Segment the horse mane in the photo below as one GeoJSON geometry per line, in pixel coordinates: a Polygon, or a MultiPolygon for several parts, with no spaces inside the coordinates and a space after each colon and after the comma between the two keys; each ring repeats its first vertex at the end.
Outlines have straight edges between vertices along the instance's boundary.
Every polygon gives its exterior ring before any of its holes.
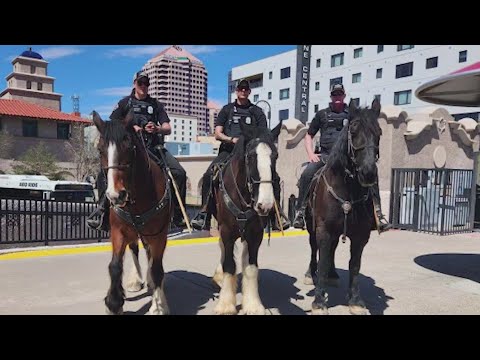
{"type": "Polygon", "coordinates": [[[244,157],[245,155],[246,147],[250,141],[257,139],[261,142],[264,142],[270,145],[271,148],[276,150],[273,136],[268,128],[259,127],[259,128],[250,129],[245,131],[239,138],[239,139],[235,145],[232,155],[235,156],[244,157]]]}
{"type": "MultiPolygon", "coordinates": [[[[325,169],[339,170],[343,170],[349,167],[348,144],[348,127],[344,126],[329,156],[325,169]]],[[[364,128],[375,137],[380,138],[382,131],[377,119],[373,115],[370,108],[366,107],[361,107],[356,109],[351,113],[349,115],[349,123],[353,120],[359,121],[362,127],[364,128]]]]}
{"type": "Polygon", "coordinates": [[[104,139],[107,144],[111,142],[118,144],[122,143],[127,137],[129,133],[128,132],[122,122],[113,120],[114,121],[106,121],[105,124],[104,135],[103,133],[104,139]]]}

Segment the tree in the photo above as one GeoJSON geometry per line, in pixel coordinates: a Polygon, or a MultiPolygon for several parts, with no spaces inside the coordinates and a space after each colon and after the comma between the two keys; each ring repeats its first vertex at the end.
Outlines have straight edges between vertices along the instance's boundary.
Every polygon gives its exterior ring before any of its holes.
{"type": "Polygon", "coordinates": [[[13,170],[15,174],[40,175],[44,175],[48,177],[55,177],[55,175],[60,170],[57,164],[57,160],[54,154],[50,153],[46,146],[42,141],[35,146],[29,148],[19,159],[17,164],[13,165],[13,170]]]}
{"type": "Polygon", "coordinates": [[[2,130],[0,133],[0,158],[6,159],[10,157],[12,148],[13,148],[14,142],[14,137],[7,132],[6,130],[2,130]]]}
{"type": "Polygon", "coordinates": [[[100,166],[98,151],[92,141],[85,141],[85,129],[83,125],[72,125],[72,137],[66,144],[67,151],[69,151],[72,155],[76,170],[76,179],[79,181],[85,181],[86,176],[92,175],[96,176],[99,170],[100,166]]]}

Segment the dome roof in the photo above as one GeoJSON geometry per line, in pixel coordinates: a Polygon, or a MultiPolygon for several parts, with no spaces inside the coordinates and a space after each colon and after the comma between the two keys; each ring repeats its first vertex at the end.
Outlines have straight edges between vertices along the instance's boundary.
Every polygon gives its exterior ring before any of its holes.
{"type": "Polygon", "coordinates": [[[43,58],[39,53],[32,51],[31,47],[30,49],[23,52],[22,52],[20,56],[32,58],[39,59],[43,59],[43,58]]]}

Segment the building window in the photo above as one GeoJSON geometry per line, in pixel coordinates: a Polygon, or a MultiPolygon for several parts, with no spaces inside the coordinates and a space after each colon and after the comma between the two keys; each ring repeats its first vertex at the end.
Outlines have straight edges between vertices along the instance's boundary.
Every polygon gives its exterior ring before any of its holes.
{"type": "Polygon", "coordinates": [[[467,50],[463,50],[465,51],[460,51],[459,54],[459,63],[466,62],[467,60],[467,50]]]}
{"type": "Polygon", "coordinates": [[[26,84],[26,88],[29,89],[31,89],[31,85],[32,85],[30,80],[27,80],[26,84]]]}
{"type": "Polygon", "coordinates": [[[375,95],[374,94],[374,99],[379,100],[377,101],[381,102],[381,95],[379,94],[375,95]]]}
{"type": "Polygon", "coordinates": [[[332,85],[336,84],[343,83],[343,77],[339,77],[331,79],[330,80],[330,87],[332,87],[332,85]]]}
{"type": "Polygon", "coordinates": [[[317,92],[320,88],[320,82],[315,82],[315,89],[317,92]]]}
{"type": "Polygon", "coordinates": [[[352,98],[351,100],[356,107],[359,107],[360,105],[360,98],[352,98]]]}
{"type": "Polygon", "coordinates": [[[269,74],[269,79],[272,79],[273,75],[272,71],[270,71],[269,74]]]}
{"type": "Polygon", "coordinates": [[[37,89],[38,91],[42,91],[42,83],[37,83],[37,89]]]}
{"type": "Polygon", "coordinates": [[[361,81],[361,73],[355,73],[357,74],[352,74],[352,83],[360,83],[361,81]]]}
{"type": "Polygon", "coordinates": [[[289,109],[284,109],[286,110],[279,110],[279,119],[280,121],[288,119],[289,115],[289,109]]]}
{"type": "Polygon", "coordinates": [[[354,58],[358,58],[362,57],[363,53],[363,48],[356,48],[358,49],[354,49],[354,58]]]}
{"type": "Polygon", "coordinates": [[[281,100],[288,99],[289,97],[289,88],[285,89],[281,89],[279,93],[279,99],[281,100]]]}
{"type": "Polygon", "coordinates": [[[382,78],[383,73],[383,69],[382,68],[378,68],[377,70],[376,68],[376,78],[378,79],[382,78]]]}
{"type": "Polygon", "coordinates": [[[31,65],[30,68],[30,72],[31,74],[35,74],[36,68],[34,65],[31,65]]]}
{"type": "Polygon", "coordinates": [[[411,63],[400,64],[396,66],[396,78],[401,78],[411,76],[413,75],[413,62],[409,62],[411,63]]]}
{"type": "Polygon", "coordinates": [[[57,126],[57,139],[69,139],[70,128],[69,124],[63,123],[58,123],[57,126]]]}
{"type": "Polygon", "coordinates": [[[316,59],[316,66],[318,69],[321,65],[321,59],[316,59]]]}
{"type": "Polygon", "coordinates": [[[254,102],[258,102],[259,98],[259,95],[257,94],[253,96],[255,97],[253,98],[254,102]]]}
{"type": "Polygon", "coordinates": [[[384,45],[377,45],[377,53],[380,53],[384,51],[384,45]]]}
{"type": "Polygon", "coordinates": [[[314,106],[314,111],[316,114],[319,110],[319,106],[320,105],[316,104],[314,106]]]}
{"type": "Polygon", "coordinates": [[[36,120],[23,120],[22,123],[22,132],[24,137],[38,137],[38,124],[36,120]]]}
{"type": "Polygon", "coordinates": [[[426,59],[426,69],[435,68],[438,66],[438,57],[434,57],[426,59]]]}
{"type": "Polygon", "coordinates": [[[397,45],[397,51],[401,51],[411,49],[415,48],[414,47],[414,45],[397,45]]]}
{"type": "Polygon", "coordinates": [[[331,67],[333,67],[340,66],[344,64],[344,53],[340,53],[331,56],[331,67]]]}
{"type": "Polygon", "coordinates": [[[268,92],[268,98],[269,100],[272,99],[272,92],[268,92]]]}
{"type": "Polygon", "coordinates": [[[411,102],[411,90],[408,90],[404,91],[394,92],[394,105],[401,105],[410,104],[411,102]]]}
{"type": "Polygon", "coordinates": [[[285,68],[281,69],[280,79],[290,78],[290,67],[285,68]]]}

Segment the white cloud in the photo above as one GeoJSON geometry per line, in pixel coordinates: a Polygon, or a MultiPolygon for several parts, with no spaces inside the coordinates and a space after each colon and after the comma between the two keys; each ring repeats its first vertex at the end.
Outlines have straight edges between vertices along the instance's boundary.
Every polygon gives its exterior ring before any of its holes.
{"type": "MultiPolygon", "coordinates": [[[[106,53],[106,56],[111,58],[116,57],[129,57],[133,58],[149,56],[154,56],[170,46],[167,45],[151,45],[149,46],[133,46],[116,49],[111,50],[106,53]]],[[[187,45],[181,47],[193,54],[203,54],[215,52],[220,50],[219,47],[207,45],[187,45]]]]}
{"type": "Polygon", "coordinates": [[[99,89],[95,90],[96,95],[107,96],[118,96],[116,97],[123,96],[128,96],[132,90],[132,86],[128,87],[115,87],[99,89]]]}
{"type": "Polygon", "coordinates": [[[37,52],[42,55],[43,58],[48,61],[60,58],[78,54],[84,52],[84,49],[78,48],[80,47],[66,46],[57,46],[55,47],[49,47],[41,49],[35,52],[37,52]]]}

